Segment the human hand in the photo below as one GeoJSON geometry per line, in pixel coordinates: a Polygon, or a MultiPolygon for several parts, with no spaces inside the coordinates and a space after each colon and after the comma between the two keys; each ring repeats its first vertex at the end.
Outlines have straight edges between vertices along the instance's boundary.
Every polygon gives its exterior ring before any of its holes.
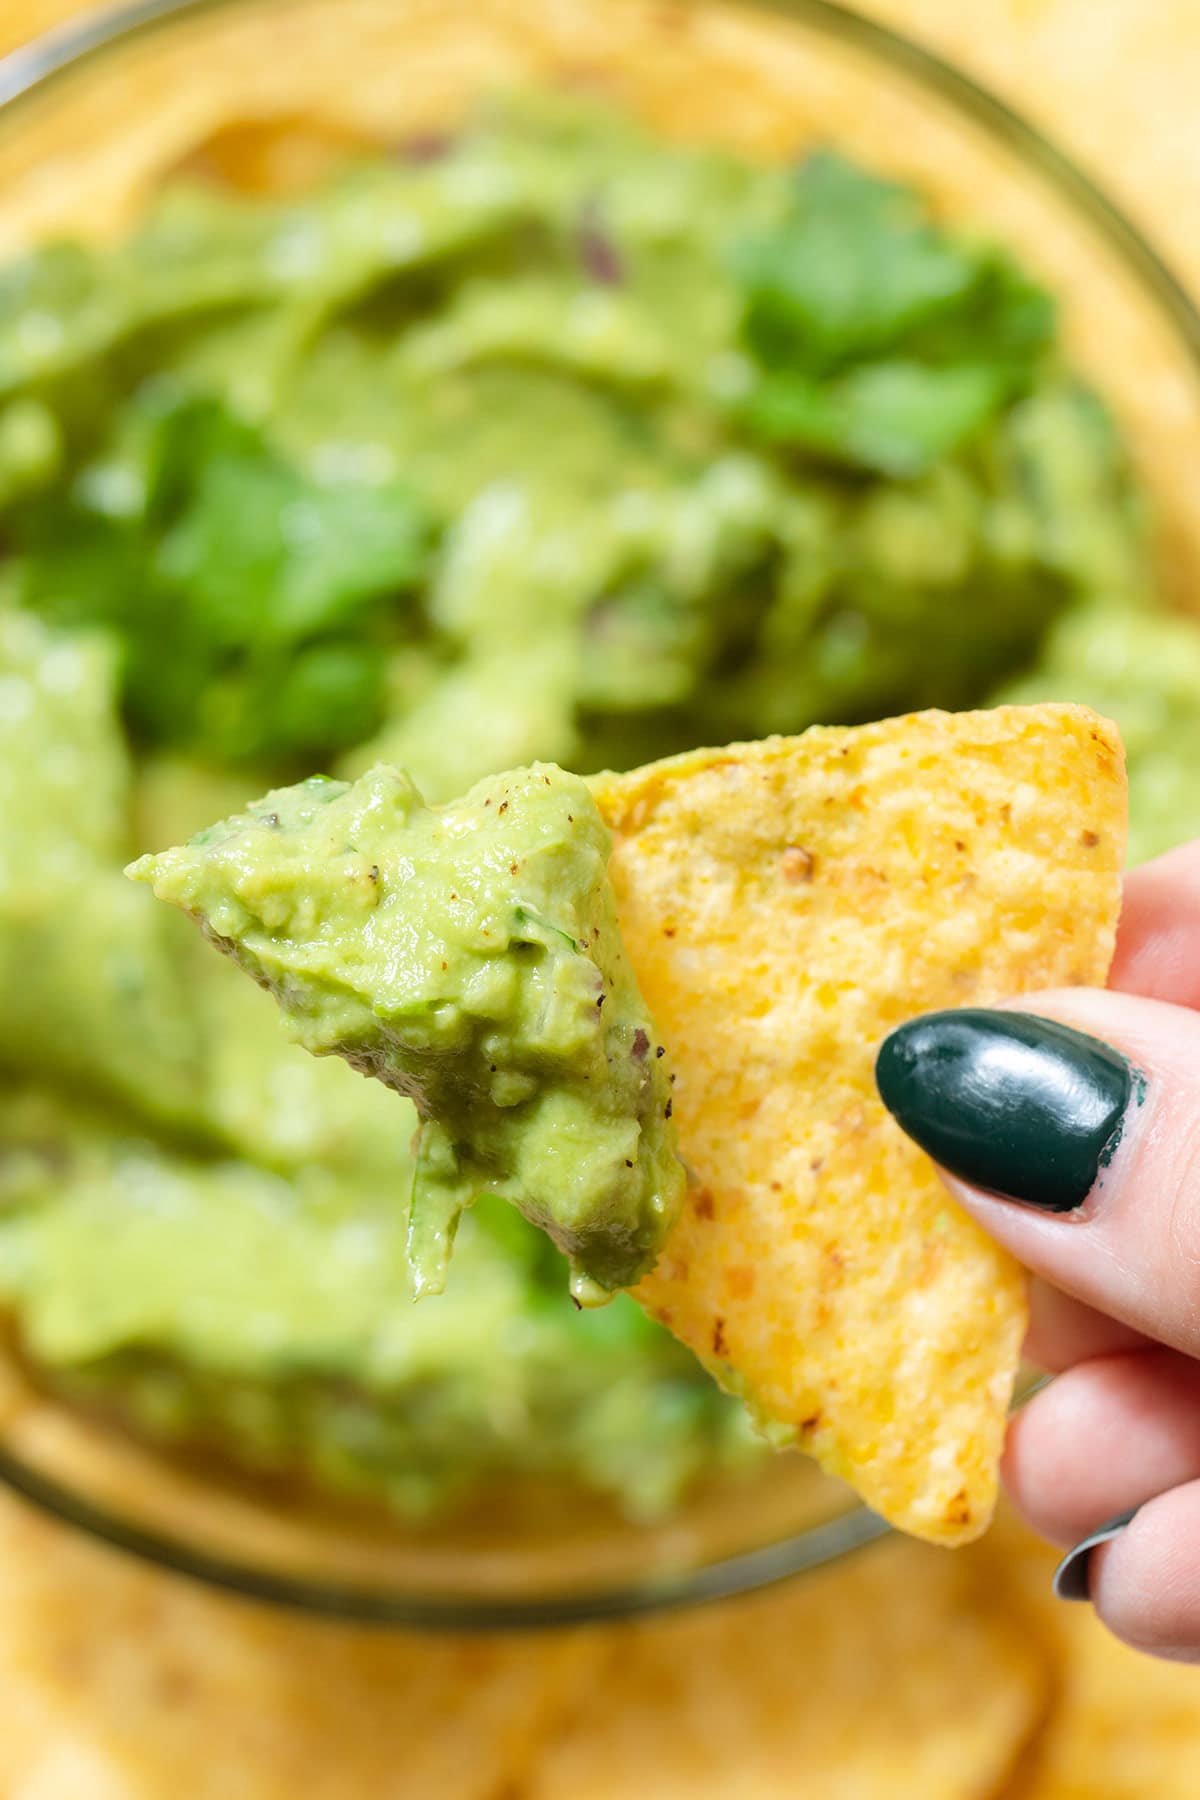
{"type": "Polygon", "coordinates": [[[1003,1462],[1007,1488],[1035,1530],[1078,1551],[1059,1568],[1060,1591],[1072,1598],[1090,1597],[1109,1628],[1130,1644],[1165,1657],[1200,1660],[1200,840],[1129,875],[1109,991],[1065,990],[1023,997],[1019,1007],[931,1014],[898,1029],[882,1045],[876,1069],[881,1095],[902,1126],[941,1166],[951,1192],[991,1235],[1034,1272],[1028,1358],[1057,1377],[1015,1416],[1003,1462]],[[1090,1539],[1108,1525],[1113,1533],[1093,1548],[1090,1539]]]}

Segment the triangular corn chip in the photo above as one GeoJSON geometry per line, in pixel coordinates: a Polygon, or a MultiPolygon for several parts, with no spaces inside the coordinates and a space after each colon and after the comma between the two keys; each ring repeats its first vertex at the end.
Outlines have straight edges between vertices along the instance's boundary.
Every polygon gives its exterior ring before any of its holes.
{"type": "Polygon", "coordinates": [[[523,1800],[612,1800],[617,1794],[667,1800],[976,1800],[1010,1793],[1009,1780],[1044,1715],[1052,1675],[1047,1647],[1021,1620],[1006,1615],[1004,1587],[983,1591],[972,1556],[949,1557],[910,1541],[895,1540],[850,1563],[818,1571],[779,1589],[639,1626],[610,1641],[613,1655],[587,1702],[558,1723],[519,1790],[523,1800]]]}
{"type": "Polygon", "coordinates": [[[1103,983],[1113,949],[1125,836],[1124,758],[1115,728],[1082,707],[1044,706],[952,715],[934,713],[685,755],[592,785],[615,841],[611,872],[627,952],[678,1077],[673,1102],[691,1193],[656,1268],[634,1292],[780,1440],[796,1442],[902,1529],[945,1544],[970,1540],[987,1526],[995,1500],[998,1458],[1026,1319],[1022,1273],[951,1200],[930,1163],[890,1118],[876,1094],[872,1064],[881,1039],[901,1021],[933,1008],[992,1002],[1046,986],[1103,983]]]}

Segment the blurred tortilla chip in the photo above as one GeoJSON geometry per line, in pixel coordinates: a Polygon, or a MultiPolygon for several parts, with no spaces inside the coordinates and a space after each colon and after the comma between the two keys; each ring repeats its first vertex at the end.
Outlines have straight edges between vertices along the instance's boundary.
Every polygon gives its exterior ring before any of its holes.
{"type": "Polygon", "coordinates": [[[674,1106],[692,1190],[656,1270],[635,1291],[647,1310],[670,1327],[781,1442],[796,1442],[900,1528],[945,1544],[969,1540],[986,1528],[995,1501],[998,1459],[1025,1322],[1024,1282],[1015,1265],[951,1202],[928,1159],[900,1132],[878,1099],[872,1072],[879,1041],[903,1020],[933,1008],[995,1000],[1048,986],[1103,983],[1113,950],[1124,852],[1126,800],[1122,749],[1114,727],[1081,707],[1045,706],[951,715],[930,712],[852,729],[815,729],[802,736],[689,754],[593,784],[615,841],[611,869],[626,948],[677,1073],[674,1106]]]}
{"type": "Polygon", "coordinates": [[[1041,1719],[1050,1687],[1046,1653],[980,1593],[966,1559],[944,1557],[924,1546],[892,1539],[845,1563],[762,1595],[613,1634],[614,1658],[572,1720],[554,1730],[521,1790],[522,1800],[603,1800],[634,1794],[653,1800],[732,1800],[977,1800],[1000,1793],[1041,1719]]]}
{"type": "Polygon", "coordinates": [[[1051,1577],[1062,1550],[1041,1542],[1003,1505],[985,1542],[955,1561],[974,1565],[983,1591],[999,1599],[1028,1640],[1047,1647],[1056,1669],[1051,1713],[1021,1767],[1022,1778],[1011,1800],[1194,1800],[1200,1793],[1200,1709],[1195,1666],[1157,1660],[1123,1645],[1105,1629],[1090,1606],[1060,1603],[1052,1596],[1051,1577]]]}
{"type": "Polygon", "coordinates": [[[152,1569],[39,1517],[14,1499],[0,1495],[0,1793],[10,1800],[157,1800],[179,1793],[196,1800],[333,1800],[370,1795],[386,1800],[438,1795],[450,1800],[492,1800],[519,1779],[550,1721],[592,1689],[603,1648],[594,1635],[443,1635],[356,1627],[250,1603],[152,1569]]]}

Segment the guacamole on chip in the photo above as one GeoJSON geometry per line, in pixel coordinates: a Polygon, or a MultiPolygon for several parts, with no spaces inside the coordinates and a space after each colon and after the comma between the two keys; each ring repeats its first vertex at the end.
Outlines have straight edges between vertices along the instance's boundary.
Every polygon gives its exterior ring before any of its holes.
{"type": "Polygon", "coordinates": [[[872,1082],[873,1050],[897,1021],[950,999],[991,999],[1032,987],[1104,981],[1114,944],[1126,831],[1122,746],[1109,724],[1083,709],[1044,707],[906,719],[690,754],[594,783],[614,835],[619,917],[608,875],[610,840],[587,784],[547,764],[489,779],[459,802],[427,810],[404,773],[381,766],[351,785],[312,779],[131,868],[276,995],[293,1036],[317,1054],[333,1052],[415,1100],[423,1116],[409,1217],[416,1290],[439,1285],[457,1217],[482,1192],[504,1193],[553,1239],[597,1296],[645,1276],[636,1294],[756,1416],[777,1443],[802,1442],[895,1524],[947,1543],[975,1536],[987,1525],[1025,1315],[1021,1273],[946,1196],[933,1168],[887,1117],[872,1082]],[[669,1044],[680,1046],[682,1150],[692,1171],[690,1205],[672,1232],[684,1177],[665,1123],[674,1107],[658,1036],[619,941],[623,918],[669,1044]]]}
{"type": "Polygon", "coordinates": [[[610,841],[585,782],[547,763],[482,781],[458,803],[429,809],[405,773],[380,766],[351,784],[316,778],[269,795],[181,848],[141,859],[131,872],[202,922],[207,935],[277,997],[291,1036],[314,1054],[337,1054],[414,1101],[421,1116],[410,1210],[410,1249],[417,1294],[441,1291],[458,1218],[482,1191],[505,1196],[548,1235],[569,1261],[573,1292],[582,1302],[631,1285],[653,1265],[678,1209],[685,1177],[674,1148],[669,1079],[650,1019],[622,950],[607,869],[610,841]]]}

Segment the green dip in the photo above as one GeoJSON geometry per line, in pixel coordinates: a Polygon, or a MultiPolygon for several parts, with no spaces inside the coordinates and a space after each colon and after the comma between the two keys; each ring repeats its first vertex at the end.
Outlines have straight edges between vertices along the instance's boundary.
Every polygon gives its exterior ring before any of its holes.
{"type": "MultiPolygon", "coordinates": [[[[70,1397],[104,1405],[156,1439],[215,1448],[258,1475],[298,1474],[327,1491],[386,1502],[411,1519],[435,1518],[504,1477],[577,1483],[610,1497],[634,1518],[660,1517],[700,1475],[752,1463],[759,1450],[737,1408],[718,1398],[687,1352],[621,1294],[605,1308],[578,1314],[565,1300],[562,1259],[506,1204],[483,1197],[462,1223],[448,1289],[435,1300],[412,1306],[403,1208],[395,1181],[347,1180],[316,1163],[288,1177],[237,1157],[184,1155],[132,1126],[37,1090],[17,1089],[0,1099],[4,1152],[0,1167],[0,1283],[17,1296],[25,1352],[70,1397]]],[[[338,1067],[393,1118],[405,1103],[338,1067]]]]}
{"type": "MultiPolygon", "coordinates": [[[[466,1182],[493,1190],[463,1221],[445,1294],[414,1308],[403,1233],[417,1109],[332,1057],[316,1061],[286,1037],[274,1005],[120,869],[319,766],[343,781],[394,763],[435,803],[460,793],[516,765],[627,766],[686,746],[1018,691],[1091,701],[1117,717],[1129,740],[1138,855],[1196,831],[1200,630],[1157,612],[1141,511],[1112,422],[1059,356],[1054,304],[1003,252],[933,222],[919,198],[822,151],[794,169],[651,140],[626,120],[553,96],[506,107],[453,136],[364,153],[308,196],[283,199],[176,179],[128,243],[51,243],[0,273],[0,1294],[28,1360],[48,1384],[113,1406],[144,1432],[432,1515],[508,1476],[554,1477],[603,1493],[640,1518],[671,1509],[696,1477],[756,1456],[741,1413],[629,1300],[577,1315],[558,1250],[495,1194],[518,1199],[602,1285],[648,1260],[671,1205],[674,1163],[658,1118],[663,1074],[636,1061],[641,1002],[612,959],[600,848],[511,888],[539,826],[489,873],[471,850],[472,901],[426,896],[427,937],[381,1019],[363,1015],[358,975],[290,910],[285,857],[260,893],[225,841],[175,872],[199,911],[238,906],[236,935],[275,983],[316,948],[344,1035],[442,1115],[432,1038],[450,1029],[452,1089],[465,1070],[489,1097],[479,1123],[423,1134],[417,1216],[433,1286],[466,1182]],[[567,1220],[537,1118],[580,1107],[581,1076],[605,1063],[600,1096],[582,1107],[601,1157],[579,1218],[567,1220]],[[474,1004],[475,986],[529,955],[569,1002],[531,1066],[519,1004],[474,1004]],[[253,938],[269,901],[290,921],[277,967],[253,938]],[[621,1266],[593,1264],[595,1221],[623,1226],[621,1266]],[[477,954],[489,918],[505,938],[498,962],[477,954]]],[[[273,810],[295,851],[378,783],[390,809],[351,896],[392,929],[405,842],[432,844],[446,824],[393,775],[362,787],[301,788],[273,810]]],[[[549,769],[545,828],[578,787],[549,769]]],[[[325,1027],[287,986],[300,1038],[325,1027]]],[[[235,834],[273,831],[253,808],[235,834]]]]}
{"type": "Polygon", "coordinates": [[[411,1205],[410,1256],[418,1294],[441,1292],[458,1218],[481,1192],[506,1197],[549,1236],[570,1264],[572,1293],[582,1303],[631,1285],[654,1264],[678,1209],[686,1177],[674,1149],[669,1079],[651,1020],[623,951],[607,869],[611,842],[586,783],[549,763],[483,780],[458,803],[430,809],[401,771],[379,766],[352,783],[317,778],[277,791],[177,849],[141,859],[130,872],[186,912],[279,1002],[290,1037],[316,1055],[335,1054],[414,1101],[421,1116],[411,1205]]]}

